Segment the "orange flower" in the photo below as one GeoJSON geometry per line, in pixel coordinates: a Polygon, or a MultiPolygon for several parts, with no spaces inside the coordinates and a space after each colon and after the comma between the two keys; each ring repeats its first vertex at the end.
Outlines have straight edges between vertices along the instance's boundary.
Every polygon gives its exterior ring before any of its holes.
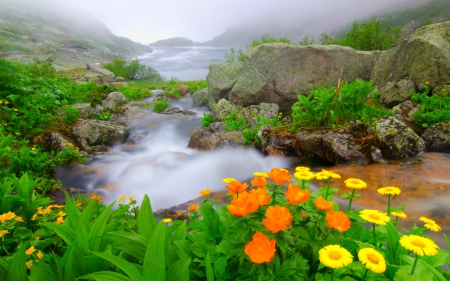
{"type": "Polygon", "coordinates": [[[228,186],[225,187],[229,190],[229,192],[228,194],[230,195],[243,192],[248,188],[248,184],[246,183],[240,183],[242,182],[235,180],[237,181],[234,181],[230,182],[228,186]]]}
{"type": "Polygon", "coordinates": [[[313,201],[313,202],[317,209],[320,210],[325,211],[329,211],[333,210],[333,203],[324,199],[321,197],[320,197],[313,201]]]}
{"type": "Polygon", "coordinates": [[[247,197],[247,199],[250,203],[254,203],[255,204],[259,207],[260,206],[264,206],[270,203],[271,197],[270,195],[269,197],[267,190],[264,188],[257,188],[259,189],[254,189],[250,191],[247,197]]]}
{"type": "Polygon", "coordinates": [[[343,212],[341,211],[337,211],[339,212],[327,212],[326,222],[328,223],[328,228],[333,228],[337,229],[342,232],[346,231],[350,228],[351,224],[350,220],[347,215],[343,212]]]}
{"type": "Polygon", "coordinates": [[[192,205],[188,207],[188,211],[197,211],[199,209],[199,205],[195,204],[193,205],[192,205]]]}
{"type": "Polygon", "coordinates": [[[285,204],[297,204],[301,202],[306,202],[309,198],[311,193],[307,190],[303,190],[299,187],[293,184],[289,184],[288,186],[288,190],[289,191],[285,192],[285,196],[290,200],[285,204]]]}
{"type": "Polygon", "coordinates": [[[232,200],[230,204],[227,207],[228,210],[232,215],[240,217],[244,216],[249,213],[255,212],[256,211],[258,207],[256,204],[250,203],[246,200],[242,198],[237,198],[233,200],[232,200]]]}
{"type": "Polygon", "coordinates": [[[200,195],[204,197],[208,197],[210,195],[211,191],[208,187],[207,189],[205,189],[201,191],[200,190],[200,195]]]}
{"type": "Polygon", "coordinates": [[[274,257],[276,249],[276,239],[269,240],[265,235],[260,232],[256,232],[253,237],[253,240],[245,245],[245,253],[249,256],[251,261],[255,263],[259,263],[270,262],[273,257],[274,257]]]}
{"type": "Polygon", "coordinates": [[[291,180],[292,178],[289,174],[287,170],[278,168],[273,168],[268,174],[269,177],[278,185],[280,185],[291,180]]]}
{"type": "Polygon", "coordinates": [[[287,227],[289,227],[291,222],[293,218],[289,211],[286,207],[276,206],[269,206],[266,211],[266,219],[262,220],[263,225],[269,230],[273,232],[273,233],[277,233],[278,231],[283,230],[287,227]]]}
{"type": "Polygon", "coordinates": [[[256,187],[264,187],[267,183],[266,179],[263,177],[256,177],[251,180],[251,184],[256,187]]]}

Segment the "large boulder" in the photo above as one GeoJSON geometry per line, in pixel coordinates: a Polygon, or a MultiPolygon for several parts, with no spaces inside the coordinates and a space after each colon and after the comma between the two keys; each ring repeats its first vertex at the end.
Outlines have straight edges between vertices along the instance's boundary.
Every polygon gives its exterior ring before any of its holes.
{"type": "Polygon", "coordinates": [[[387,107],[391,108],[405,101],[410,99],[412,95],[415,91],[415,86],[413,81],[406,79],[402,79],[398,81],[393,83],[388,83],[381,87],[379,91],[379,95],[381,100],[387,107]]]}
{"type": "Polygon", "coordinates": [[[106,98],[102,102],[102,106],[109,111],[115,111],[120,103],[122,103],[126,102],[126,97],[120,92],[116,91],[108,94],[106,98]]]}
{"type": "Polygon", "coordinates": [[[210,95],[214,101],[218,101],[223,98],[228,99],[231,90],[240,76],[243,64],[240,62],[227,63],[223,62],[224,63],[211,63],[209,67],[209,72],[206,78],[208,85],[208,91],[210,95]]]}
{"type": "Polygon", "coordinates": [[[248,107],[244,108],[239,111],[238,116],[239,116],[246,120],[247,122],[252,128],[259,124],[258,118],[263,117],[266,119],[270,119],[278,115],[279,107],[277,104],[271,103],[261,103],[258,105],[252,105],[248,107]]]}
{"type": "Polygon", "coordinates": [[[351,81],[357,78],[369,80],[371,71],[381,52],[371,52],[357,51],[348,47],[329,45],[325,46],[321,45],[303,46],[279,43],[264,44],[248,49],[245,55],[244,64],[239,78],[230,93],[229,100],[235,104],[244,107],[265,102],[278,104],[281,110],[289,110],[298,99],[296,93],[306,94],[316,86],[330,87],[336,85],[341,73],[341,69],[343,66],[343,74],[342,78],[351,81]]]}
{"type": "Polygon", "coordinates": [[[376,84],[382,86],[390,82],[395,82],[408,77],[415,85],[417,91],[422,91],[427,83],[431,90],[440,85],[448,85],[450,80],[450,21],[441,23],[428,25],[414,31],[407,39],[382,53],[375,65],[371,75],[371,79],[375,79],[376,84]]]}
{"type": "Polygon", "coordinates": [[[224,121],[232,111],[236,111],[237,113],[238,107],[229,101],[225,99],[221,99],[218,103],[213,106],[211,113],[211,115],[215,121],[224,121]]]}
{"type": "Polygon", "coordinates": [[[225,142],[227,147],[243,146],[244,141],[244,136],[241,132],[237,131],[223,131],[215,132],[210,128],[201,127],[198,131],[193,134],[189,140],[188,147],[196,149],[203,151],[212,150],[222,147],[225,142]]]}
{"type": "Polygon", "coordinates": [[[428,127],[422,136],[422,137],[425,142],[426,151],[431,152],[437,152],[450,153],[450,121],[440,122],[441,123],[434,124],[428,127]]]}
{"type": "Polygon", "coordinates": [[[209,97],[208,88],[206,88],[204,89],[194,93],[191,97],[192,97],[193,105],[194,107],[205,106],[207,105],[208,97],[209,97]]]}
{"type": "Polygon", "coordinates": [[[384,158],[393,160],[397,159],[401,159],[413,156],[425,149],[424,142],[412,129],[408,127],[402,122],[393,117],[385,116],[375,121],[375,130],[374,132],[376,141],[380,143],[379,148],[381,151],[384,158]]]}
{"type": "Polygon", "coordinates": [[[90,66],[90,70],[92,70],[92,71],[102,75],[103,77],[103,81],[106,82],[111,82],[115,81],[115,74],[107,69],[96,66],[90,66]]]}

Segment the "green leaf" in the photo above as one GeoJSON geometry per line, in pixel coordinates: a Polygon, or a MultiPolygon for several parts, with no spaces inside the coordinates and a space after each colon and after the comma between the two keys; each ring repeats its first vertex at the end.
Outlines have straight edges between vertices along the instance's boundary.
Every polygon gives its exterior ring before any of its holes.
{"type": "Polygon", "coordinates": [[[46,263],[44,261],[41,261],[37,262],[33,262],[33,264],[31,268],[30,273],[29,281],[44,281],[42,280],[49,281],[56,281],[56,278],[51,267],[46,263]]]}
{"type": "Polygon", "coordinates": [[[143,279],[146,280],[159,281],[165,281],[165,257],[164,253],[165,233],[164,223],[160,222],[154,231],[152,236],[149,242],[146,252],[143,265],[143,279]]]}
{"type": "Polygon", "coordinates": [[[210,258],[209,253],[206,256],[206,271],[207,281],[212,281],[216,280],[214,278],[213,268],[212,267],[210,258]]]}
{"type": "Polygon", "coordinates": [[[395,227],[391,222],[388,222],[385,227],[387,231],[388,247],[388,252],[387,259],[390,264],[394,264],[399,265],[399,256],[395,254],[397,253],[397,247],[399,247],[400,234],[399,233],[395,227]]]}
{"type": "Polygon", "coordinates": [[[206,235],[209,240],[214,240],[220,236],[219,225],[220,225],[219,218],[218,214],[216,212],[210,205],[206,204],[202,204],[200,208],[200,213],[201,213],[203,217],[203,221],[204,231],[206,235]]]}
{"type": "Polygon", "coordinates": [[[71,281],[75,280],[74,272],[73,268],[73,264],[74,246],[76,245],[71,245],[64,254],[64,255],[61,261],[61,265],[64,269],[64,281],[71,281]]]}
{"type": "Polygon", "coordinates": [[[174,233],[172,237],[172,242],[179,241],[185,240],[186,234],[186,221],[183,221],[177,228],[174,233]]]}
{"type": "MultiPolygon", "coordinates": [[[[78,277],[78,279],[85,279],[101,281],[135,281],[121,274],[115,272],[109,271],[101,271],[78,277]]],[[[151,279],[146,279],[149,280],[151,279]]]]}
{"type": "Polygon", "coordinates": [[[142,202],[140,210],[137,218],[138,232],[141,235],[149,239],[153,236],[152,235],[157,226],[157,222],[152,210],[149,198],[146,194],[142,202]]]}
{"type": "Polygon", "coordinates": [[[59,237],[64,240],[68,246],[70,246],[74,244],[76,236],[73,230],[69,227],[65,225],[63,225],[52,223],[46,222],[48,223],[41,223],[41,225],[51,229],[54,230],[59,237]]]}
{"type": "Polygon", "coordinates": [[[7,278],[6,280],[9,281],[28,280],[28,277],[26,263],[27,256],[25,253],[30,243],[26,243],[21,246],[17,252],[13,255],[9,264],[7,278]]]}
{"type": "Polygon", "coordinates": [[[438,250],[438,254],[434,256],[425,256],[421,258],[421,260],[429,264],[430,266],[435,267],[439,267],[445,264],[449,256],[450,255],[446,252],[440,249],[438,250]]]}
{"type": "Polygon", "coordinates": [[[188,281],[189,281],[189,268],[191,260],[192,259],[188,258],[186,259],[181,259],[176,262],[172,265],[170,267],[167,273],[166,280],[188,281]]]}
{"type": "Polygon", "coordinates": [[[109,217],[111,208],[114,206],[115,202],[114,200],[108,207],[107,207],[95,221],[93,225],[89,234],[90,249],[93,251],[97,251],[101,249],[100,248],[102,240],[97,238],[100,238],[101,235],[103,235],[107,221],[109,217]]]}
{"type": "Polygon", "coordinates": [[[0,257],[0,280],[6,280],[7,276],[7,273],[9,265],[7,261],[4,258],[0,257]]]}
{"type": "Polygon", "coordinates": [[[133,264],[119,257],[113,255],[109,253],[92,252],[93,254],[98,256],[106,260],[107,260],[115,265],[131,278],[133,280],[140,280],[142,277],[141,273],[139,272],[133,264]]]}
{"type": "Polygon", "coordinates": [[[138,234],[126,232],[114,231],[115,232],[110,232],[106,235],[102,236],[103,238],[117,242],[119,242],[114,244],[113,248],[119,249],[135,257],[138,261],[143,262],[145,255],[146,249],[148,245],[148,240],[144,237],[138,234]]]}

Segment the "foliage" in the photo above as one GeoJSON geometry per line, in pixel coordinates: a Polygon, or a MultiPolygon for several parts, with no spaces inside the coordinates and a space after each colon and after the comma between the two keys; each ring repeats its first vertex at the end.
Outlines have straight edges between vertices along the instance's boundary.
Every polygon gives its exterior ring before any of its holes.
{"type": "Polygon", "coordinates": [[[165,99],[164,98],[154,102],[153,109],[153,111],[158,113],[162,112],[167,108],[170,106],[169,102],[165,99]]]}
{"type": "MultiPolygon", "coordinates": [[[[414,102],[419,104],[417,111],[413,114],[413,118],[416,124],[421,127],[426,128],[431,125],[441,122],[445,121],[450,120],[450,93],[446,95],[442,96],[436,95],[429,95],[429,89],[430,88],[426,87],[424,93],[416,93],[412,95],[411,100],[414,102]]],[[[444,93],[445,93],[446,89],[443,89],[444,93]]]]}
{"type": "Polygon", "coordinates": [[[236,50],[232,47],[230,50],[230,53],[225,53],[224,56],[226,62],[243,62],[245,54],[245,52],[241,49],[236,50]]]}
{"type": "Polygon", "coordinates": [[[203,116],[203,120],[202,118],[201,124],[203,127],[207,127],[212,123],[214,122],[214,118],[211,115],[211,114],[204,113],[203,116]]]}
{"type": "Polygon", "coordinates": [[[64,113],[62,118],[65,124],[70,125],[77,121],[79,117],[80,113],[80,111],[72,106],[67,106],[63,109],[64,113]]]}
{"type": "Polygon", "coordinates": [[[305,37],[301,39],[298,43],[298,45],[302,46],[306,46],[316,44],[315,39],[313,38],[309,38],[308,35],[305,35],[305,37]]]}
{"type": "MultiPolygon", "coordinates": [[[[350,83],[344,82],[337,91],[337,87],[325,88],[319,88],[310,92],[308,96],[298,94],[299,101],[293,105],[291,114],[294,126],[316,126],[346,125],[352,120],[359,120],[363,122],[370,122],[374,118],[378,118],[386,115],[393,116],[392,112],[373,103],[368,103],[366,99],[368,95],[372,93],[376,88],[372,86],[373,81],[366,82],[358,78],[350,83]]],[[[372,99],[377,98],[373,95],[372,99]]]]}
{"type": "Polygon", "coordinates": [[[128,100],[134,99],[135,100],[141,100],[148,97],[151,97],[153,94],[151,90],[148,87],[144,86],[143,87],[134,85],[129,85],[131,86],[122,86],[118,87],[118,89],[126,98],[128,100]]]}
{"type": "Polygon", "coordinates": [[[57,153],[54,158],[54,161],[59,164],[65,164],[84,163],[86,160],[86,154],[81,152],[80,152],[78,148],[73,147],[73,145],[68,145],[70,146],[66,147],[57,153]]]}
{"type": "Polygon", "coordinates": [[[103,63],[101,66],[113,72],[117,76],[124,77],[122,78],[133,80],[141,80],[158,81],[162,81],[163,79],[159,72],[158,72],[152,67],[141,63],[137,60],[127,61],[119,58],[115,58],[112,62],[103,63]]]}
{"type": "Polygon", "coordinates": [[[92,119],[107,121],[111,118],[111,113],[108,111],[101,111],[101,112],[93,114],[91,116],[92,119]]]}
{"type": "Polygon", "coordinates": [[[322,44],[333,44],[352,47],[357,50],[371,51],[378,50],[385,50],[397,43],[398,43],[402,36],[403,31],[403,27],[393,27],[391,23],[383,27],[380,20],[373,18],[369,21],[361,24],[356,21],[354,22],[351,30],[342,38],[332,39],[326,34],[322,34],[322,44]]]}

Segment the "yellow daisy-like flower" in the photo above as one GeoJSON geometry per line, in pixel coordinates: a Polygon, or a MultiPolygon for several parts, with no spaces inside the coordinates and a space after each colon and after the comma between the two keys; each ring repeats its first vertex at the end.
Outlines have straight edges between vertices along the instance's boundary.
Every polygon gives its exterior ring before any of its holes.
{"type": "Polygon", "coordinates": [[[391,215],[401,218],[407,218],[407,215],[403,212],[391,212],[391,215]]]}
{"type": "Polygon", "coordinates": [[[368,209],[360,211],[360,212],[359,216],[363,219],[369,222],[374,223],[380,225],[386,225],[386,223],[390,221],[390,217],[385,213],[382,213],[377,210],[366,210],[368,209]]]}
{"type": "Polygon", "coordinates": [[[441,227],[433,220],[429,219],[425,217],[420,217],[419,219],[425,223],[424,226],[425,227],[434,232],[438,232],[441,231],[441,227]]]}
{"type": "Polygon", "coordinates": [[[353,257],[350,252],[349,252],[344,248],[343,248],[339,245],[329,245],[319,250],[319,258],[321,263],[322,263],[326,266],[332,268],[340,268],[344,267],[348,265],[353,261],[353,257]]]}
{"type": "Polygon", "coordinates": [[[31,247],[27,249],[25,253],[27,254],[25,255],[31,255],[35,250],[34,246],[31,246],[31,247]]]}
{"type": "Polygon", "coordinates": [[[168,223],[172,222],[172,219],[168,218],[164,219],[163,220],[164,223],[168,223]]]}
{"type": "Polygon", "coordinates": [[[344,182],[348,188],[359,189],[367,188],[365,187],[367,186],[365,182],[359,179],[354,178],[350,178],[344,181],[344,182]]]}
{"type": "Polygon", "coordinates": [[[40,259],[44,256],[43,255],[41,251],[39,251],[36,256],[37,256],[38,259],[40,259]]]}
{"type": "Polygon", "coordinates": [[[341,176],[338,174],[332,171],[328,171],[330,177],[334,179],[341,179],[341,176]]]}
{"type": "Polygon", "coordinates": [[[200,190],[200,195],[204,197],[206,197],[210,195],[211,191],[208,187],[207,189],[205,189],[201,191],[200,190]]]}
{"type": "Polygon", "coordinates": [[[389,187],[385,187],[377,189],[377,191],[379,194],[388,195],[398,195],[402,192],[401,191],[400,189],[396,187],[391,186],[389,187]]]}
{"type": "Polygon", "coordinates": [[[24,222],[22,217],[18,216],[14,219],[19,222],[24,222]]]}
{"type": "Polygon", "coordinates": [[[130,196],[129,199],[131,201],[133,201],[134,197],[135,196],[130,196]]]}
{"type": "Polygon", "coordinates": [[[58,215],[59,217],[63,217],[67,215],[61,211],[58,213],[58,215]]]}
{"type": "Polygon", "coordinates": [[[296,167],[295,170],[296,171],[298,172],[303,171],[308,171],[311,169],[309,167],[299,166],[300,167],[296,167]]]}
{"type": "Polygon", "coordinates": [[[13,219],[13,218],[17,216],[13,213],[11,212],[7,212],[9,213],[6,213],[2,215],[3,219],[1,220],[5,221],[13,219]]]}
{"type": "Polygon", "coordinates": [[[415,235],[403,235],[400,239],[400,241],[399,241],[402,246],[408,250],[412,251],[416,254],[420,256],[424,256],[425,255],[429,256],[433,256],[437,254],[439,252],[436,250],[440,248],[435,244],[433,240],[419,236],[415,235]]]}
{"type": "Polygon", "coordinates": [[[234,178],[224,178],[222,181],[225,183],[230,183],[236,181],[236,179],[234,178]]]}
{"type": "Polygon", "coordinates": [[[10,233],[9,232],[8,230],[0,230],[0,238],[6,234],[10,233]]]}
{"type": "Polygon", "coordinates": [[[58,217],[55,222],[57,224],[62,224],[64,222],[64,218],[62,217],[58,217]]]}
{"type": "Polygon", "coordinates": [[[268,176],[268,174],[264,172],[254,172],[253,175],[255,177],[260,177],[267,178],[268,176]]]}
{"type": "Polygon", "coordinates": [[[307,170],[303,170],[305,171],[298,171],[294,173],[294,177],[300,180],[312,180],[310,179],[314,178],[314,173],[307,170]]]}
{"type": "Polygon", "coordinates": [[[37,214],[34,214],[32,218],[30,219],[33,221],[37,218],[37,214]]]}
{"type": "Polygon", "coordinates": [[[384,257],[378,252],[372,248],[362,248],[358,253],[358,257],[360,261],[364,264],[365,264],[366,268],[376,273],[382,273],[386,271],[386,261],[384,257]]]}
{"type": "Polygon", "coordinates": [[[118,201],[120,202],[125,200],[127,197],[126,195],[121,195],[123,196],[119,197],[118,201]]]}
{"type": "Polygon", "coordinates": [[[327,180],[330,176],[328,172],[329,171],[323,170],[322,171],[315,174],[315,178],[318,180],[327,180]]]}
{"type": "Polygon", "coordinates": [[[26,263],[26,267],[29,269],[31,269],[33,261],[31,260],[27,262],[26,263]]]}

